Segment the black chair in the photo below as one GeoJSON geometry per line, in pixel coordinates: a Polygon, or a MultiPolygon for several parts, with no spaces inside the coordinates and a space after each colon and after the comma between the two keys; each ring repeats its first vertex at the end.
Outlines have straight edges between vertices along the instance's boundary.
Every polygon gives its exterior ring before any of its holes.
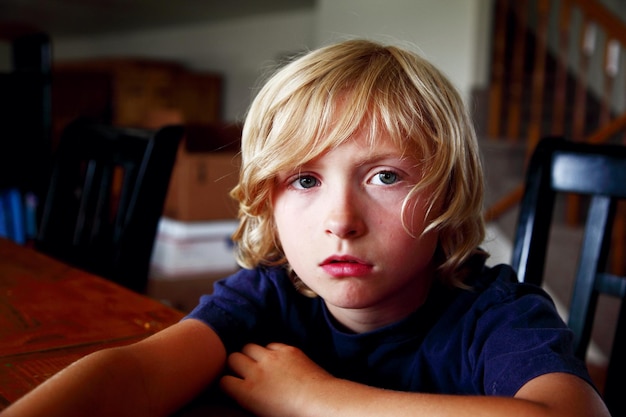
{"type": "Polygon", "coordinates": [[[155,132],[120,128],[78,120],[69,125],[62,134],[56,156],[35,247],[39,250],[71,264],[102,276],[138,292],[145,292],[148,276],[151,253],[179,144],[184,132],[182,126],[168,126],[155,132]]]}
{"type": "MultiPolygon", "coordinates": [[[[557,194],[564,193],[580,194],[587,211],[583,237],[569,310],[568,324],[574,332],[576,354],[584,360],[589,343],[599,294],[607,294],[623,300],[626,293],[626,278],[606,272],[607,260],[610,249],[612,226],[618,201],[626,198],[626,147],[617,145],[595,145],[576,143],[559,138],[546,138],[539,143],[529,163],[526,180],[526,186],[520,210],[513,250],[512,265],[517,272],[520,281],[541,285],[543,277],[553,212],[557,194]]],[[[626,402],[620,395],[619,390],[626,378],[626,304],[620,301],[620,309],[604,387],[605,400],[613,416],[626,416],[626,402]]],[[[569,258],[560,262],[573,262],[569,258]]]]}
{"type": "MultiPolygon", "coordinates": [[[[0,73],[0,121],[2,125],[2,134],[0,138],[0,189],[16,188],[25,193],[32,192],[39,198],[43,197],[48,175],[51,140],[51,42],[47,34],[36,32],[26,32],[7,36],[11,51],[10,61],[11,67],[9,71],[0,73]]],[[[0,29],[0,37],[4,39],[4,34],[0,29]]]]}
{"type": "Polygon", "coordinates": [[[51,42],[47,35],[36,30],[20,26],[0,23],[0,42],[6,43],[10,53],[7,59],[9,66],[6,71],[0,72],[0,123],[2,130],[0,137],[0,236],[11,239],[20,244],[35,237],[38,214],[38,203],[43,197],[49,174],[51,141],[51,42]]]}

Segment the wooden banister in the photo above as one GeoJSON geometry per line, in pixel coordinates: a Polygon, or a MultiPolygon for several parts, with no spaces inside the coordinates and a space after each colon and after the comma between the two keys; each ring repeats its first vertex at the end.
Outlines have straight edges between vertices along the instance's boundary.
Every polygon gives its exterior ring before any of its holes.
{"type": "Polygon", "coordinates": [[[620,116],[614,119],[607,124],[601,127],[587,137],[586,141],[590,143],[606,143],[613,137],[619,133],[626,130],[626,112],[620,116]]]}
{"type": "MultiPolygon", "coordinates": [[[[626,25],[598,0],[562,0],[558,2],[547,0],[495,0],[494,38],[488,131],[489,138],[514,141],[524,139],[529,156],[540,137],[550,135],[563,135],[577,141],[596,143],[611,141],[621,132],[626,132],[626,113],[613,114],[622,106],[615,103],[615,97],[624,93],[617,90],[622,83],[616,82],[617,77],[626,77],[620,55],[626,48],[626,25]],[[601,80],[591,94],[590,69],[595,66],[601,67],[601,80]],[[533,68],[529,76],[520,71],[524,68],[533,68]],[[549,76],[546,71],[552,63],[555,70],[549,76]],[[578,39],[571,36],[572,32],[579,32],[578,39]],[[551,54],[548,44],[558,51],[551,54]],[[554,96],[548,101],[548,89],[554,96]],[[578,56],[577,62],[572,62],[572,56],[578,56]],[[550,29],[550,22],[558,26],[550,29]],[[549,34],[557,39],[548,39],[549,34]]],[[[493,221],[519,203],[523,188],[519,185],[486,210],[485,217],[493,221]]]]}
{"type": "Polygon", "coordinates": [[[484,214],[485,221],[489,222],[493,221],[497,219],[519,204],[523,195],[524,189],[524,183],[520,182],[514,189],[499,200],[487,209],[484,214]]]}
{"type": "Polygon", "coordinates": [[[496,1],[495,5],[494,20],[494,28],[493,59],[491,65],[491,80],[489,90],[489,113],[487,131],[488,136],[494,138],[498,137],[501,128],[500,117],[502,105],[505,65],[506,39],[503,35],[506,31],[506,19],[507,7],[504,1],[496,1]]]}
{"type": "Polygon", "coordinates": [[[534,60],[534,64],[532,76],[532,91],[529,128],[528,135],[527,155],[529,155],[539,141],[542,135],[544,91],[546,72],[547,39],[549,14],[550,10],[550,0],[537,0],[536,17],[537,22],[536,27],[536,36],[534,60]]]}
{"type": "Polygon", "coordinates": [[[522,0],[515,3],[515,14],[516,18],[515,35],[511,73],[509,84],[510,96],[507,104],[508,110],[508,115],[506,135],[509,139],[516,141],[520,136],[522,121],[522,116],[524,96],[524,58],[527,33],[526,32],[528,13],[527,0],[522,0]]]}
{"type": "Polygon", "coordinates": [[[625,26],[623,22],[601,3],[596,0],[560,0],[564,3],[568,3],[572,7],[579,9],[582,14],[588,17],[588,19],[597,22],[598,25],[602,27],[604,32],[611,38],[615,39],[623,45],[626,45],[626,35],[625,26]]]}
{"type": "Polygon", "coordinates": [[[569,2],[563,3],[559,14],[558,27],[558,34],[559,38],[557,54],[558,58],[556,62],[554,87],[553,114],[551,135],[563,135],[565,131],[566,115],[567,85],[567,62],[569,54],[571,23],[571,8],[569,2]]]}
{"type": "Polygon", "coordinates": [[[580,142],[595,129],[607,123],[622,106],[618,103],[624,93],[616,90],[623,84],[616,82],[618,77],[626,75],[620,56],[626,47],[626,25],[597,0],[563,0],[556,2],[549,0],[496,0],[494,18],[494,44],[490,90],[490,103],[487,134],[489,138],[516,141],[522,139],[528,144],[527,148],[530,153],[539,137],[551,134],[562,134],[580,142]],[[595,71],[596,67],[602,68],[602,72],[595,71]],[[569,34],[578,33],[578,38],[569,34]]]}

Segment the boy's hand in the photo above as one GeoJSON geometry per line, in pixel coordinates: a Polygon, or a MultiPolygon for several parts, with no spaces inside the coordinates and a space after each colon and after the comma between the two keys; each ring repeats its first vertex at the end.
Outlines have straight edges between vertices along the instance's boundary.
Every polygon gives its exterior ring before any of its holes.
{"type": "Polygon", "coordinates": [[[254,344],[248,344],[239,352],[231,354],[228,359],[228,364],[236,376],[227,375],[223,377],[220,382],[221,389],[237,401],[240,405],[259,416],[282,415],[296,415],[312,403],[305,399],[316,395],[316,389],[321,389],[323,384],[335,379],[311,360],[298,348],[278,343],[272,343],[265,347],[254,344]]]}

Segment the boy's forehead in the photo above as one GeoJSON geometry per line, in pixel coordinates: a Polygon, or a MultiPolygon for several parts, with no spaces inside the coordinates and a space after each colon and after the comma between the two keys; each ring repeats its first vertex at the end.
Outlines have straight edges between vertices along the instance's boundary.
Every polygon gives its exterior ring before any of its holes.
{"type": "Polygon", "coordinates": [[[333,141],[329,141],[330,145],[322,149],[307,160],[303,160],[301,165],[305,165],[317,162],[335,150],[341,148],[350,148],[359,153],[363,159],[364,163],[368,161],[388,158],[407,159],[415,158],[415,156],[407,152],[407,146],[400,146],[397,140],[393,140],[390,134],[386,131],[379,131],[375,136],[366,126],[354,131],[349,137],[342,140],[333,141]]]}
{"type": "Polygon", "coordinates": [[[400,126],[407,125],[406,112],[394,109],[390,103],[386,101],[387,105],[376,99],[374,94],[367,95],[366,102],[363,97],[352,90],[346,90],[331,100],[332,115],[330,119],[330,123],[326,125],[325,134],[332,132],[340,132],[345,137],[359,136],[363,135],[368,136],[373,144],[377,143],[381,138],[386,140],[392,138],[398,146],[404,147],[408,138],[402,135],[400,126]]]}
{"type": "Polygon", "coordinates": [[[280,152],[274,156],[282,160],[281,168],[303,164],[318,158],[341,145],[353,140],[358,140],[373,153],[378,152],[382,147],[391,149],[409,157],[415,157],[420,145],[414,142],[415,138],[409,137],[409,133],[404,133],[401,127],[407,125],[400,114],[391,112],[371,102],[372,100],[355,93],[353,89],[346,89],[340,93],[328,97],[325,106],[312,106],[305,114],[305,118],[297,122],[291,118],[283,127],[274,126],[276,135],[270,141],[274,150],[280,152]]]}

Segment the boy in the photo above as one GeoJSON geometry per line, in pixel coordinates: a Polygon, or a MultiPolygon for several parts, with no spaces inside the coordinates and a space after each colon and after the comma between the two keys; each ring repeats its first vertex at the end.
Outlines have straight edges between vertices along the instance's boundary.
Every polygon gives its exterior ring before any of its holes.
{"type": "Polygon", "coordinates": [[[275,74],[255,97],[243,128],[241,181],[231,194],[240,202],[240,226],[234,237],[243,270],[219,283],[185,320],[135,345],[98,352],[76,363],[8,409],[5,415],[169,415],[215,381],[243,407],[260,416],[474,415],[491,416],[609,416],[583,365],[572,353],[571,333],[558,316],[548,296],[537,288],[517,282],[509,266],[484,267],[485,254],[478,246],[484,238],[482,211],[483,180],[477,144],[471,122],[456,91],[440,72],[418,56],[400,48],[353,40],[322,48],[297,59],[275,74]]]}

